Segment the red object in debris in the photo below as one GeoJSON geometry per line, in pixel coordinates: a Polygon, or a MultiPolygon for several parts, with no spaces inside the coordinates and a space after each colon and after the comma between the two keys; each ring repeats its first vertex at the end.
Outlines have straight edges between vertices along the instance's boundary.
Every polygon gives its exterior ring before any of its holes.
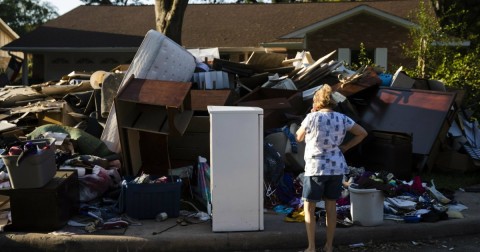
{"type": "Polygon", "coordinates": [[[13,146],[11,147],[10,148],[8,153],[10,156],[15,155],[20,155],[23,151],[21,147],[19,146],[13,146]]]}

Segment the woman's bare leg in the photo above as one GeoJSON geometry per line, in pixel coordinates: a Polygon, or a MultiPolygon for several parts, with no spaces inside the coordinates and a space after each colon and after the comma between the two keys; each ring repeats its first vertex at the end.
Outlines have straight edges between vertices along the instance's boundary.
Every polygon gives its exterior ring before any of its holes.
{"type": "Polygon", "coordinates": [[[333,242],[335,233],[336,225],[337,214],[336,211],[336,200],[325,199],[326,217],[326,242],[324,248],[325,252],[329,252],[333,251],[333,242]]]}
{"type": "Polygon", "coordinates": [[[305,222],[308,241],[308,248],[304,251],[307,252],[313,252],[316,250],[315,243],[315,230],[316,226],[315,215],[315,210],[316,204],[317,203],[313,202],[304,201],[304,206],[305,222]]]}

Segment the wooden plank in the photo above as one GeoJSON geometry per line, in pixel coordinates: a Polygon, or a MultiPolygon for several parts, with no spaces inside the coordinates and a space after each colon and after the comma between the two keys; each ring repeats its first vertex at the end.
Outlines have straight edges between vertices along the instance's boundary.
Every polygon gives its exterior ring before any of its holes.
{"type": "Polygon", "coordinates": [[[133,126],[133,128],[137,128],[136,129],[149,131],[162,133],[162,129],[166,123],[167,119],[167,114],[165,110],[156,109],[152,109],[150,110],[146,110],[141,113],[139,117],[135,122],[133,126]]]}
{"type": "Polygon", "coordinates": [[[9,197],[4,195],[0,195],[0,210],[3,209],[4,206],[10,202],[9,197]]]}

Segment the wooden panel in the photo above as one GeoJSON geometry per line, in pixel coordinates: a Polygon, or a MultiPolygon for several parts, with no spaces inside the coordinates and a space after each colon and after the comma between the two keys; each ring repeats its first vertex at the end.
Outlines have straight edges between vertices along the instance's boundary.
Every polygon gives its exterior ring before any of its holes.
{"type": "Polygon", "coordinates": [[[165,175],[170,167],[170,161],[167,143],[168,135],[182,135],[188,126],[193,114],[191,110],[191,94],[190,96],[191,83],[141,79],[131,78],[121,89],[115,100],[122,152],[125,165],[123,172],[127,175],[138,175],[139,170],[155,175],[165,175]]]}
{"type": "Polygon", "coordinates": [[[191,83],[154,80],[139,79],[133,78],[125,86],[120,92],[118,99],[147,104],[156,105],[160,105],[178,108],[182,106],[190,91],[191,83]]]}
{"type": "Polygon", "coordinates": [[[281,97],[289,99],[294,96],[299,94],[300,92],[296,90],[287,90],[283,89],[267,88],[258,87],[249,94],[244,96],[235,102],[234,105],[236,105],[240,103],[248,101],[257,100],[276,98],[281,98],[281,97]]]}
{"type": "Polygon", "coordinates": [[[148,174],[153,175],[161,176],[162,175],[168,175],[168,171],[171,167],[170,166],[170,159],[168,147],[168,136],[160,134],[154,134],[146,132],[140,132],[140,152],[142,163],[142,171],[148,174]]]}
{"type": "Polygon", "coordinates": [[[232,91],[230,90],[191,90],[191,96],[192,110],[201,111],[207,111],[207,105],[214,105],[221,106],[228,105],[229,101],[232,91]]]}
{"type": "Polygon", "coordinates": [[[430,154],[433,145],[449,115],[455,98],[455,93],[418,90],[408,90],[389,88],[380,88],[375,96],[369,101],[365,107],[359,107],[359,115],[362,121],[368,128],[377,130],[399,132],[404,132],[413,136],[413,153],[416,154],[426,155],[430,154]]]}
{"type": "Polygon", "coordinates": [[[238,106],[242,106],[259,107],[265,109],[288,109],[292,108],[287,98],[281,97],[279,98],[264,99],[258,100],[244,101],[237,104],[238,106]]]}
{"type": "Polygon", "coordinates": [[[357,94],[364,91],[368,89],[374,89],[378,88],[378,85],[374,83],[353,83],[347,84],[342,87],[342,83],[338,83],[334,85],[333,84],[332,89],[347,97],[357,94]]]}

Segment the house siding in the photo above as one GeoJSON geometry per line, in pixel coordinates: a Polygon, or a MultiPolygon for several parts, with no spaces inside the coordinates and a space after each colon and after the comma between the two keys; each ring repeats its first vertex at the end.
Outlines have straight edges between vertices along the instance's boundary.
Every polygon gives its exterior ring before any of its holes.
{"type": "MultiPolygon", "coordinates": [[[[3,20],[0,24],[0,47],[9,43],[18,38],[19,37],[12,36],[10,32],[8,32],[9,28],[4,26],[3,20]]],[[[8,53],[7,51],[1,50],[0,51],[0,69],[6,69],[8,65],[8,63],[11,57],[8,53]]],[[[12,54],[23,58],[23,54],[17,52],[12,54]]]]}
{"type": "Polygon", "coordinates": [[[369,49],[380,48],[387,48],[388,54],[387,56],[388,68],[393,71],[400,66],[412,66],[413,62],[410,60],[402,57],[402,44],[409,42],[409,29],[375,16],[362,13],[310,33],[306,37],[306,46],[314,58],[319,58],[339,48],[349,48],[355,50],[360,49],[360,43],[364,44],[365,48],[369,49]]]}

